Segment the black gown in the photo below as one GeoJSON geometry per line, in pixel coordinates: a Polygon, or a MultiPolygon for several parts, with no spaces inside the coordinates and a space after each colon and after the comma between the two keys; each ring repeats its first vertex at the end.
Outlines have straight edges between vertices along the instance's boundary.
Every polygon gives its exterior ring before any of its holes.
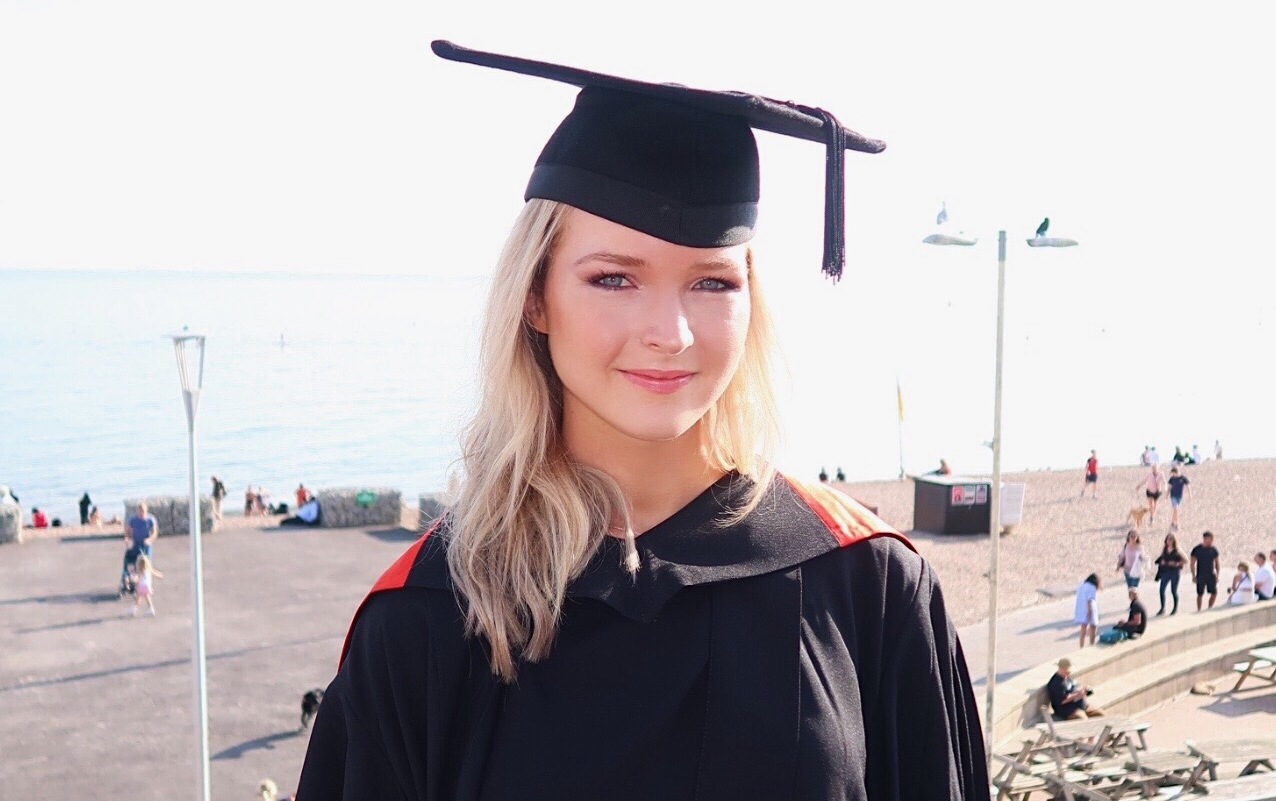
{"type": "Polygon", "coordinates": [[[642,569],[632,578],[621,567],[622,543],[610,538],[571,588],[553,650],[541,663],[520,663],[516,683],[505,685],[492,676],[482,638],[467,638],[446,567],[444,535],[426,534],[384,574],[356,615],[339,668],[317,715],[299,785],[299,801],[334,799],[407,799],[425,801],[584,800],[981,799],[989,798],[984,746],[965,661],[933,572],[904,539],[865,509],[848,534],[801,488],[777,476],[756,510],[727,529],[714,523],[749,488],[746,479],[728,476],[637,540],[642,569]]]}

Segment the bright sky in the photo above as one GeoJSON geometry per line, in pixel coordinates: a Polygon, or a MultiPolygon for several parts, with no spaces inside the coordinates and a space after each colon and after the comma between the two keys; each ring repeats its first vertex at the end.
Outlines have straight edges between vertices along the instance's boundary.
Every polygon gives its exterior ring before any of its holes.
{"type": "MultiPolygon", "coordinates": [[[[537,152],[575,97],[570,87],[438,60],[427,49],[431,38],[646,79],[757,93],[827,108],[853,129],[889,143],[883,156],[847,155],[849,275],[834,291],[819,279],[823,151],[818,145],[762,134],[763,202],[759,243],[781,306],[804,304],[795,329],[845,342],[844,360],[867,361],[885,375],[926,369],[924,342],[989,328],[995,230],[1010,229],[1012,284],[1008,329],[1029,340],[1038,329],[1066,327],[1118,336],[1130,371],[1141,370],[1148,350],[1204,368],[1216,343],[1166,345],[1178,320],[1191,343],[1213,336],[1270,354],[1271,321],[1265,305],[1276,287],[1266,242],[1276,181],[1270,82],[1276,71],[1270,21],[1260,4],[1100,3],[802,3],[649,2],[625,4],[545,0],[535,3],[231,0],[215,3],[0,0],[0,268],[114,268],[484,275],[505,235],[537,152]],[[968,250],[921,247],[942,199],[955,222],[984,239],[968,250]],[[1082,241],[1080,249],[1029,252],[1021,243],[1047,214],[1055,233],[1082,241]],[[876,338],[870,355],[859,345],[873,329],[917,334],[876,338]]],[[[1142,391],[1111,364],[1101,394],[1142,391]]],[[[1081,338],[1050,357],[1091,359],[1096,340],[1081,338]]],[[[990,365],[979,342],[980,384],[990,365]]]]}

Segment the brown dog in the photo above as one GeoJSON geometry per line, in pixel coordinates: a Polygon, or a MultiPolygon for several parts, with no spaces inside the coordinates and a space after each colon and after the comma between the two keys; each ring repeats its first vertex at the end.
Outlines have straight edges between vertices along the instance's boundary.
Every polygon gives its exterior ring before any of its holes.
{"type": "Polygon", "coordinates": [[[1127,517],[1127,521],[1138,527],[1142,527],[1145,518],[1150,512],[1150,508],[1145,506],[1131,508],[1127,517]]]}

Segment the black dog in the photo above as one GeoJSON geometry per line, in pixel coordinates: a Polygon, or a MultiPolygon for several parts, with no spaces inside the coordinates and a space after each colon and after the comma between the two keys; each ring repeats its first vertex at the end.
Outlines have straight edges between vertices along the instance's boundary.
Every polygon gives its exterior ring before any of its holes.
{"type": "Polygon", "coordinates": [[[301,727],[303,730],[307,729],[318,710],[322,701],[324,693],[322,689],[316,688],[309,691],[304,694],[301,702],[301,727]]]}

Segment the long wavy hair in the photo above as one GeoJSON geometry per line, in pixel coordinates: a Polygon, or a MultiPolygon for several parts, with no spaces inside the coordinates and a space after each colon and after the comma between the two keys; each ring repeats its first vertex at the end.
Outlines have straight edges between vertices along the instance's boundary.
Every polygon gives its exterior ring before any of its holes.
{"type": "MultiPolygon", "coordinates": [[[[504,681],[514,681],[519,660],[540,661],[550,652],[569,584],[587,564],[616,520],[624,525],[626,567],[633,573],[640,569],[628,507],[618,484],[605,473],[576,462],[566,450],[561,434],[563,389],[551,363],[547,337],[535,330],[529,319],[529,299],[539,298],[569,206],[535,198],[524,206],[502,251],[488,298],[481,342],[478,407],[462,438],[462,482],[443,534],[447,539],[449,570],[466,615],[467,634],[481,636],[490,648],[490,670],[504,681]]],[[[751,250],[747,257],[751,310],[742,362],[723,393],[699,423],[701,450],[710,465],[725,472],[734,471],[754,481],[746,502],[722,516],[724,525],[739,520],[757,505],[774,475],[773,456],[779,442],[780,428],[771,374],[775,348],[774,328],[759,288],[751,250]]]]}

